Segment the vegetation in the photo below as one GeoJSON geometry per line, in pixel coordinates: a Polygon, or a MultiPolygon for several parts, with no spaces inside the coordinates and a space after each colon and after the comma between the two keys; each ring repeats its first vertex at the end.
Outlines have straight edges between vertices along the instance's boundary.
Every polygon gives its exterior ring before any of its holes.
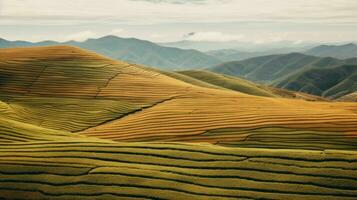
{"type": "Polygon", "coordinates": [[[0,155],[0,197],[14,199],[114,199],[258,199],[354,199],[357,194],[356,170],[357,154],[351,151],[338,151],[334,150],[320,151],[255,149],[239,148],[227,148],[204,144],[198,145],[155,143],[115,143],[93,142],[62,142],[33,142],[9,144],[5,143],[1,144],[0,155]]]}
{"type": "Polygon", "coordinates": [[[337,98],[350,93],[357,91],[357,65],[343,65],[338,67],[330,68],[323,68],[325,69],[316,68],[310,69],[296,74],[281,81],[276,82],[274,85],[281,88],[298,91],[305,92],[317,95],[326,97],[337,98]]]}
{"type": "Polygon", "coordinates": [[[302,99],[283,98],[272,88],[260,87],[249,82],[208,72],[166,72],[113,60],[75,47],[54,46],[10,49],[0,50],[0,117],[0,199],[176,199],[355,199],[357,188],[357,148],[356,144],[357,104],[352,102],[309,101],[302,99]],[[257,91],[275,95],[258,97],[257,91]],[[237,92],[242,87],[245,91],[237,92]]]}
{"type": "Polygon", "coordinates": [[[347,95],[343,96],[338,99],[340,101],[346,101],[357,102],[357,92],[353,92],[355,93],[351,93],[347,95]]]}
{"type": "MultiPolygon", "coordinates": [[[[292,91],[276,88],[254,83],[250,81],[236,77],[212,72],[203,70],[190,70],[188,71],[181,71],[177,72],[187,76],[192,77],[199,80],[221,88],[224,88],[257,96],[275,97],[292,98],[304,99],[306,100],[313,101],[317,100],[322,101],[326,100],[317,96],[309,95],[305,93],[300,93],[292,91]]],[[[192,81],[188,83],[196,84],[192,81]]],[[[179,79],[186,82],[188,82],[183,79],[179,79]]],[[[204,87],[208,87],[203,85],[202,85],[204,87]]]]}
{"type": "MultiPolygon", "coordinates": [[[[228,62],[209,69],[214,72],[241,77],[254,81],[259,82],[276,87],[283,88],[295,91],[299,91],[315,95],[319,95],[323,97],[337,98],[351,92],[357,91],[354,86],[355,80],[354,76],[345,75],[344,72],[347,65],[357,65],[357,60],[355,59],[340,60],[330,57],[323,58],[319,57],[309,56],[297,53],[292,53],[290,54],[265,56],[253,58],[241,61],[228,62]]],[[[348,68],[357,68],[352,66],[348,68]]]]}

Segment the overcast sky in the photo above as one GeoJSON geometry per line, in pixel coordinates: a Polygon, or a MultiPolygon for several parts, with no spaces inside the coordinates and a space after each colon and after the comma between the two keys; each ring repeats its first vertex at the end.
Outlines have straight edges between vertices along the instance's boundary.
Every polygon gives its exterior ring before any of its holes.
{"type": "Polygon", "coordinates": [[[208,41],[228,41],[232,40],[259,43],[266,43],[287,40],[297,42],[327,42],[356,41],[357,31],[357,0],[59,0],[55,1],[49,0],[0,0],[0,37],[12,40],[28,40],[32,41],[49,40],[82,40],[99,37],[110,34],[125,37],[135,37],[160,42],[183,40],[208,41]]]}

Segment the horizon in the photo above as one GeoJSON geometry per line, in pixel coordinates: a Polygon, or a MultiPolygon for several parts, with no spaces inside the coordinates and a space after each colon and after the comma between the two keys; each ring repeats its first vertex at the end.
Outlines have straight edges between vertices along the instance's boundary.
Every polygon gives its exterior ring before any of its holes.
{"type": "Polygon", "coordinates": [[[344,43],[355,42],[357,16],[357,2],[350,0],[339,1],[335,0],[324,1],[320,0],[292,2],[277,0],[270,1],[254,0],[248,2],[240,0],[123,0],[116,1],[112,0],[104,0],[99,3],[92,0],[87,1],[79,0],[52,2],[41,0],[0,0],[0,27],[2,31],[0,37],[9,40],[21,40],[35,42],[50,40],[62,42],[71,40],[84,41],[90,38],[98,38],[108,35],[113,35],[124,38],[135,38],[160,43],[182,41],[209,42],[227,42],[234,41],[260,45],[288,41],[298,44],[307,43],[344,43]]]}

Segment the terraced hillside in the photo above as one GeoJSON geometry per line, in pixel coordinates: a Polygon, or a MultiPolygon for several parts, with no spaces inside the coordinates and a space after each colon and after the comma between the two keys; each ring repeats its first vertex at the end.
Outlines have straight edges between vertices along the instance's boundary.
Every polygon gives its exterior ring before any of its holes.
{"type": "Polygon", "coordinates": [[[23,48],[0,50],[0,199],[193,199],[354,199],[357,195],[357,104],[352,102],[307,101],[303,99],[291,99],[250,95],[173,72],[166,72],[113,60],[73,47],[57,46],[52,47],[23,48]]]}
{"type": "Polygon", "coordinates": [[[350,151],[332,151],[276,150],[262,149],[228,148],[211,145],[170,144],[160,143],[136,143],[68,142],[59,141],[55,142],[1,143],[0,154],[0,198],[11,199],[146,199],[302,199],[321,200],[355,199],[357,192],[357,153],[350,151]]]}
{"type": "Polygon", "coordinates": [[[22,48],[1,50],[0,57],[1,65],[0,70],[3,80],[0,86],[1,100],[7,105],[1,115],[7,119],[55,130],[80,133],[84,135],[119,141],[158,141],[203,142],[218,143],[224,145],[244,145],[253,147],[298,148],[323,149],[327,147],[342,149],[356,149],[355,141],[349,137],[356,133],[357,116],[355,103],[340,103],[314,102],[254,96],[216,86],[210,87],[194,84],[191,78],[191,83],[179,80],[153,69],[111,60],[102,56],[73,47],[60,46],[54,47],[22,48]]]}

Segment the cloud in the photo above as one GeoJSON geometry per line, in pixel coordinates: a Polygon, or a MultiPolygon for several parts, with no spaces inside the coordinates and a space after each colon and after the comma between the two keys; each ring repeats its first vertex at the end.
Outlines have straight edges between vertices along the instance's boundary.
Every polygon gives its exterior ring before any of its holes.
{"type": "Polygon", "coordinates": [[[107,34],[109,35],[114,35],[119,36],[124,33],[124,30],[122,29],[114,29],[107,34]]]}
{"type": "MultiPolygon", "coordinates": [[[[178,4],[204,4],[209,3],[214,1],[212,0],[130,0],[133,1],[142,1],[154,3],[161,3],[178,4]]],[[[217,1],[221,1],[223,0],[219,0],[217,1]]]]}
{"type": "Polygon", "coordinates": [[[220,32],[190,32],[183,37],[184,40],[197,41],[219,41],[223,42],[230,41],[240,41],[244,40],[245,36],[240,34],[227,34],[220,32]]]}
{"type": "Polygon", "coordinates": [[[195,22],[216,22],[239,21],[243,22],[260,21],[312,22],[318,23],[345,22],[357,22],[357,0],[301,0],[297,1],[277,0],[199,0],[103,0],[99,1],[95,0],[67,0],[59,1],[37,0],[0,0],[2,4],[0,16],[0,23],[6,20],[11,20],[12,24],[16,24],[26,21],[29,23],[43,23],[46,21],[53,23],[60,21],[86,23],[97,21],[108,23],[147,24],[160,23],[195,22]]]}
{"type": "Polygon", "coordinates": [[[73,40],[76,41],[80,41],[78,42],[84,41],[90,38],[93,38],[98,36],[95,32],[89,31],[83,31],[79,32],[76,32],[78,33],[71,34],[64,38],[65,41],[73,40]]]}

